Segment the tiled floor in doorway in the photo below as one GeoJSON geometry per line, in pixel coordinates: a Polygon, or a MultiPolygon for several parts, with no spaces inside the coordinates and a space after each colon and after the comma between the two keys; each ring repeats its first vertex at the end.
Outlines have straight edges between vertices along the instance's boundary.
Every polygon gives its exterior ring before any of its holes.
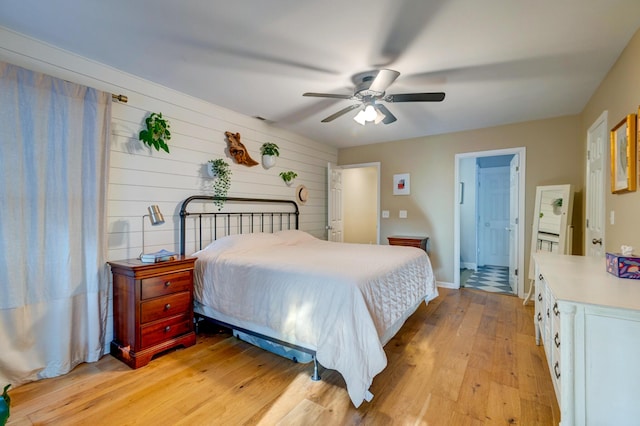
{"type": "Polygon", "coordinates": [[[487,265],[479,268],[469,276],[462,286],[466,288],[473,288],[494,293],[514,294],[513,293],[509,284],[509,272],[508,267],[494,266],[487,265]]]}

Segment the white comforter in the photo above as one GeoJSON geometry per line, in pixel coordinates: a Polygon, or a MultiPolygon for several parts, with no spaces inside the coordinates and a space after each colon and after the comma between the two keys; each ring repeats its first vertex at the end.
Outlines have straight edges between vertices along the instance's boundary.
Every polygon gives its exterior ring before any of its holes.
{"type": "Polygon", "coordinates": [[[314,350],[319,364],[342,373],[351,400],[357,408],[369,394],[368,390],[375,375],[382,371],[387,363],[383,346],[422,300],[429,301],[438,295],[429,259],[424,251],[410,247],[336,243],[320,240],[301,231],[283,231],[273,234],[254,234],[229,236],[218,240],[194,255],[198,257],[195,269],[195,300],[219,312],[237,326],[257,330],[270,336],[314,350]]]}

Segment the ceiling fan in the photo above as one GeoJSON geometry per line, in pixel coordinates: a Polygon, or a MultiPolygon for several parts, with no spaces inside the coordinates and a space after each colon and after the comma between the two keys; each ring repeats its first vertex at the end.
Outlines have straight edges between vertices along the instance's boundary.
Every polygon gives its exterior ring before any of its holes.
{"type": "Polygon", "coordinates": [[[389,124],[398,120],[384,105],[376,102],[382,101],[389,102],[440,102],[444,100],[446,94],[442,92],[394,94],[386,95],[386,89],[401,75],[398,71],[387,69],[382,69],[355,74],[352,79],[355,86],[354,95],[348,95],[306,92],[302,96],[353,100],[360,102],[349,106],[323,119],[323,123],[330,122],[352,110],[362,108],[354,120],[363,125],[369,122],[389,124]]]}

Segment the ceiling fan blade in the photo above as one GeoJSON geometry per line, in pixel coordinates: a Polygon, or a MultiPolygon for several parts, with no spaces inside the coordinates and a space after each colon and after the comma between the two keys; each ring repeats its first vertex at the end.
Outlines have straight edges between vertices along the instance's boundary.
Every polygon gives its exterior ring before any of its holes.
{"type": "Polygon", "coordinates": [[[445,92],[432,92],[430,93],[414,93],[400,94],[388,95],[384,97],[384,100],[388,102],[440,102],[444,100],[445,96],[445,92]]]}
{"type": "Polygon", "coordinates": [[[352,99],[354,95],[349,95],[333,94],[321,93],[307,92],[303,94],[303,96],[310,97],[334,98],[335,99],[352,99]]]}
{"type": "Polygon", "coordinates": [[[347,113],[348,112],[353,110],[362,106],[362,104],[354,104],[352,105],[347,107],[327,117],[320,122],[326,123],[332,121],[337,118],[347,113]]]}
{"type": "Polygon", "coordinates": [[[390,124],[396,121],[397,119],[384,105],[380,104],[376,104],[376,108],[385,115],[385,118],[381,121],[385,124],[390,124]]]}
{"type": "Polygon", "coordinates": [[[397,78],[400,74],[398,71],[386,69],[381,69],[376,76],[369,88],[370,91],[383,93],[397,78]]]}

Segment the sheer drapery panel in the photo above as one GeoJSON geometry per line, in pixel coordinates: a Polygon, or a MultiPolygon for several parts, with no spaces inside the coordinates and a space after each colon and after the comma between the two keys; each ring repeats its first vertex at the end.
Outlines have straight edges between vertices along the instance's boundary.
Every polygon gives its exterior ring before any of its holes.
{"type": "Polygon", "coordinates": [[[107,313],[108,283],[106,260],[106,206],[111,104],[110,94],[0,62],[0,348],[0,382],[16,385],[41,378],[64,374],[81,362],[97,360],[103,352],[107,313]]]}

